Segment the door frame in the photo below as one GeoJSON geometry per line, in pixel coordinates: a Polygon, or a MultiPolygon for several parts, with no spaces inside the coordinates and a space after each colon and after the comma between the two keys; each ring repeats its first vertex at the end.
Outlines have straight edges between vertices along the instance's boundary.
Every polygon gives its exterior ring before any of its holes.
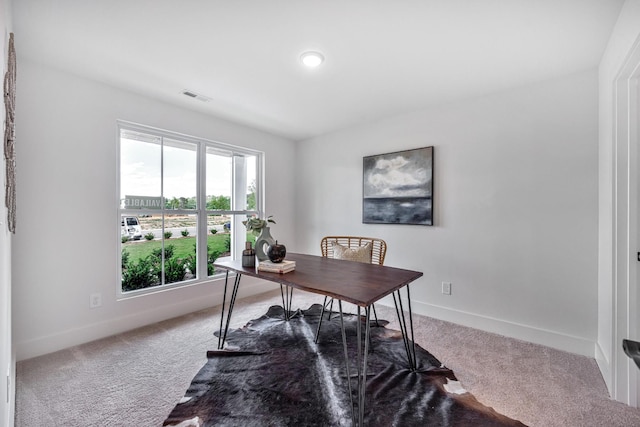
{"type": "Polygon", "coordinates": [[[640,149],[640,144],[638,128],[640,124],[640,95],[639,91],[640,73],[640,38],[635,43],[614,81],[614,200],[614,223],[613,248],[614,276],[612,306],[613,323],[612,344],[613,353],[611,361],[612,377],[611,393],[613,398],[635,407],[640,407],[640,372],[633,361],[627,357],[622,348],[622,340],[626,338],[640,341],[640,293],[638,282],[640,275],[640,263],[637,256],[640,251],[639,220],[640,176],[638,172],[640,149]]]}

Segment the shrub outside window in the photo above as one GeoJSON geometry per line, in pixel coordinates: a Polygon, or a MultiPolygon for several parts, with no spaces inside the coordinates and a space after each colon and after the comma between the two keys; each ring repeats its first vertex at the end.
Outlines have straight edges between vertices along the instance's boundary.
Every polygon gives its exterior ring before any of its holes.
{"type": "Polygon", "coordinates": [[[261,173],[263,153],[252,150],[125,122],[118,122],[118,228],[120,233],[119,246],[119,295],[123,297],[162,289],[205,281],[217,274],[212,264],[217,258],[239,259],[246,240],[256,240],[241,223],[250,215],[261,215],[262,193],[261,173]]]}

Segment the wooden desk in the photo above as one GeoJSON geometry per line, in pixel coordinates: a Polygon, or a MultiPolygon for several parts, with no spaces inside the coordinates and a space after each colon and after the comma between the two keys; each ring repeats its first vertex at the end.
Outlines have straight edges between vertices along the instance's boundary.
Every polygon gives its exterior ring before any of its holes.
{"type": "MultiPolygon", "coordinates": [[[[247,275],[280,284],[285,318],[289,321],[291,314],[292,289],[297,289],[335,298],[339,303],[347,378],[350,378],[346,339],[343,321],[342,300],[357,305],[357,315],[361,316],[361,309],[365,310],[365,322],[364,353],[361,347],[362,337],[361,322],[357,323],[358,358],[357,362],[358,378],[358,423],[353,415],[353,424],[361,426],[363,421],[366,374],[370,329],[370,309],[375,302],[392,293],[405,346],[409,368],[416,371],[415,349],[409,284],[423,275],[421,272],[371,264],[339,260],[318,256],[288,253],[286,259],[296,261],[296,270],[283,274],[262,272],[255,268],[244,268],[240,260],[213,262],[215,267],[226,270],[225,288],[223,299],[218,348],[223,348],[242,275],[247,275]],[[236,272],[233,288],[230,298],[226,324],[223,331],[229,272],[236,272]],[[402,288],[406,289],[408,308],[408,323],[400,294],[402,288]]],[[[351,396],[351,384],[349,380],[349,393],[351,396]]]]}

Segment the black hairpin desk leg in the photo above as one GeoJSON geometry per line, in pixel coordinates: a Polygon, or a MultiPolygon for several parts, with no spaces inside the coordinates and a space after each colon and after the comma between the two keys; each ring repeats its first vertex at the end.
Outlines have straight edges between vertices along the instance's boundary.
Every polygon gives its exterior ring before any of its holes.
{"type": "Polygon", "coordinates": [[[350,367],[350,363],[348,354],[348,350],[346,337],[341,300],[338,300],[342,336],[343,346],[345,360],[346,380],[347,378],[348,391],[350,399],[352,416],[352,423],[355,427],[356,423],[355,412],[353,398],[351,383],[350,367]]]}
{"type": "Polygon", "coordinates": [[[228,311],[226,318],[226,322],[223,333],[223,326],[225,315],[225,306],[228,286],[229,272],[227,269],[225,280],[225,285],[223,297],[222,310],[221,314],[219,334],[218,339],[218,349],[221,350],[223,349],[226,338],[228,331],[233,310],[239,286],[242,275],[236,272],[233,288],[231,294],[228,311]]]}
{"type": "Polygon", "coordinates": [[[280,284],[281,291],[281,295],[283,304],[284,316],[285,320],[288,321],[293,317],[291,313],[292,299],[293,292],[293,288],[280,284]]]}
{"type": "Polygon", "coordinates": [[[371,306],[365,307],[365,327],[364,342],[362,335],[361,307],[357,306],[356,333],[356,355],[355,359],[357,374],[357,390],[356,388],[357,401],[354,407],[351,383],[350,368],[350,361],[348,356],[348,352],[341,300],[338,299],[345,357],[345,365],[347,377],[349,394],[351,399],[352,419],[354,426],[363,426],[366,390],[367,366],[367,358],[369,350],[370,338],[370,322],[371,306]],[[357,419],[355,413],[355,407],[356,405],[358,410],[357,419]],[[363,341],[364,343],[364,351],[363,348],[363,341]]]}
{"type": "Polygon", "coordinates": [[[394,302],[403,339],[407,356],[409,367],[412,371],[416,371],[417,367],[415,343],[414,338],[414,331],[412,317],[411,302],[409,285],[406,284],[408,308],[409,326],[407,322],[400,293],[400,290],[394,291],[393,296],[394,302]],[[411,335],[409,336],[409,331],[411,335]]]}

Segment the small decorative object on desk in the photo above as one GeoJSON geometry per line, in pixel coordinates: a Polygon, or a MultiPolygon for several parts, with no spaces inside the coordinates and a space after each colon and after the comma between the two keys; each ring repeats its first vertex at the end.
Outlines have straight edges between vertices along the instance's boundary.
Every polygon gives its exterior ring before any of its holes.
{"type": "Polygon", "coordinates": [[[243,250],[242,257],[242,266],[245,267],[255,267],[255,259],[256,253],[252,246],[251,242],[247,241],[245,245],[245,250],[243,250]]]}
{"type": "Polygon", "coordinates": [[[259,261],[268,260],[268,256],[266,252],[268,246],[275,243],[275,239],[271,236],[269,227],[264,227],[256,239],[255,244],[255,248],[256,256],[259,261]]]}
{"type": "Polygon", "coordinates": [[[261,219],[255,216],[243,221],[243,223],[247,229],[257,236],[255,244],[256,257],[257,257],[259,261],[267,260],[268,256],[266,253],[267,246],[275,243],[275,241],[271,235],[269,227],[266,225],[269,223],[275,223],[271,215],[265,219],[261,219]]]}
{"type": "Polygon", "coordinates": [[[284,260],[278,263],[274,263],[268,260],[260,261],[258,265],[258,269],[259,271],[284,274],[295,270],[296,265],[295,261],[289,260],[284,260]]]}
{"type": "Polygon", "coordinates": [[[286,249],[285,245],[279,244],[277,240],[274,244],[269,245],[267,249],[267,254],[270,261],[274,263],[279,263],[283,261],[286,255],[286,249]]]}

